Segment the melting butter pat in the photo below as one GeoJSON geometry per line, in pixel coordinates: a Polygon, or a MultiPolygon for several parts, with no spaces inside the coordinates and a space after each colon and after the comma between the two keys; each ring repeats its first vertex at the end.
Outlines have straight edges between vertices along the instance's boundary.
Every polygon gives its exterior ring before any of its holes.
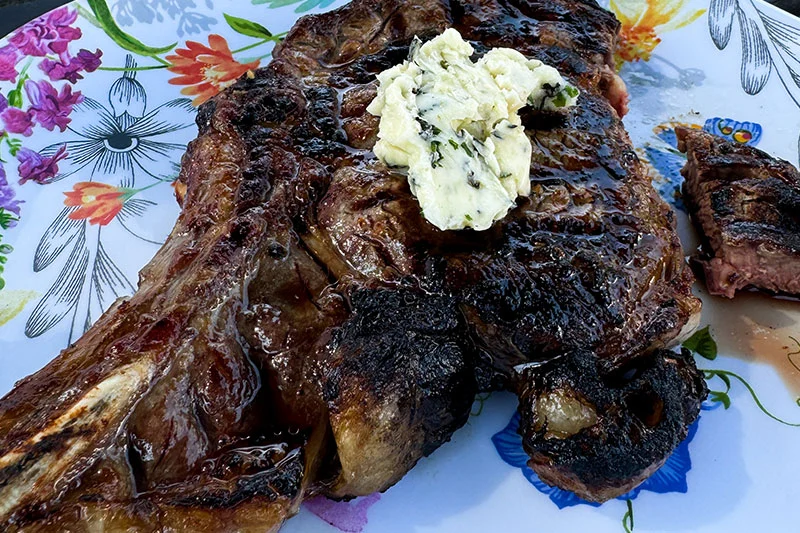
{"type": "Polygon", "coordinates": [[[450,230],[469,228],[484,231],[514,208],[516,197],[530,194],[531,144],[522,127],[518,111],[527,104],[539,109],[553,110],[574,105],[579,91],[563,79],[555,69],[509,48],[493,48],[474,64],[470,58],[474,51],[455,29],[449,29],[424,45],[415,38],[407,61],[380,74],[378,94],[368,108],[369,113],[381,117],[377,142],[373,152],[388,166],[407,167],[410,190],[419,201],[424,217],[439,229],[450,230]]]}

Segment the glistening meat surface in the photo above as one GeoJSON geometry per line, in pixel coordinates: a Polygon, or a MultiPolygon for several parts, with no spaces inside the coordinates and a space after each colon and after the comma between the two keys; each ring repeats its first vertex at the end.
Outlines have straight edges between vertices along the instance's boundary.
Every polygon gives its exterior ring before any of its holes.
{"type": "Polygon", "coordinates": [[[591,1],[394,1],[358,0],[338,11],[302,18],[277,50],[274,62],[205,105],[197,116],[200,133],[185,155],[181,174],[183,211],[168,241],[142,273],[139,292],[116,304],[74,345],[0,401],[0,522],[9,530],[43,531],[54,526],[83,530],[98,522],[110,530],[276,530],[307,495],[354,496],[387,489],[466,421],[475,391],[505,388],[520,393],[526,448],[543,478],[598,501],[624,492],[642,480],[681,441],[705,394],[692,360],[662,350],[695,326],[699,310],[668,206],[655,194],[618,118],[627,98],[609,65],[619,23],[591,1]],[[372,152],[379,120],[365,112],[376,91],[375,74],[406,59],[412,37],[430,38],[453,26],[480,51],[503,45],[555,66],[582,91],[578,106],[565,116],[530,112],[522,118],[533,146],[532,194],[487,232],[442,232],[425,222],[402,174],[381,164],[372,152]],[[636,455],[622,479],[580,466],[574,451],[587,446],[609,456],[636,455]],[[577,423],[538,405],[555,393],[581,404],[577,423]]]}

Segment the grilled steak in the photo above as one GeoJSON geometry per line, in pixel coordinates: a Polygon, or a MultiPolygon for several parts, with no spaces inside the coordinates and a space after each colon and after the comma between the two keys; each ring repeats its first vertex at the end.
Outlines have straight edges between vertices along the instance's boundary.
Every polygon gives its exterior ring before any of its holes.
{"type": "Polygon", "coordinates": [[[728,141],[704,132],[683,128],[678,131],[679,148],[687,154],[687,163],[682,172],[685,178],[684,192],[693,217],[704,239],[702,256],[697,259],[703,268],[708,289],[711,294],[732,298],[737,290],[750,286],[781,293],[800,294],[800,172],[789,163],[772,157],[760,150],[728,141]]]}
{"type": "Polygon", "coordinates": [[[619,24],[592,1],[532,1],[357,0],[339,11],[302,18],[275,52],[275,61],[200,108],[199,137],[188,147],[177,188],[184,209],[168,241],[142,273],[138,293],[112,306],[78,342],[0,401],[0,522],[9,530],[83,529],[93,520],[112,530],[273,530],[296,511],[302,496],[320,493],[345,498],[387,488],[465,423],[475,391],[505,388],[520,393],[526,447],[543,478],[598,501],[626,492],[662,462],[684,435],[705,392],[692,361],[661,350],[694,328],[699,310],[668,206],[656,196],[619,120],[626,101],[624,86],[609,67],[619,24]],[[486,232],[436,230],[422,216],[403,175],[379,162],[372,152],[379,121],[365,111],[376,92],[375,74],[406,59],[412,37],[431,38],[455,26],[480,51],[503,45],[556,66],[583,94],[568,115],[530,112],[522,118],[533,146],[532,195],[486,232]],[[577,431],[550,431],[536,416],[535,399],[567,384],[593,418],[579,409],[558,422],[577,431]],[[586,468],[571,438],[598,454],[634,455],[636,460],[614,476],[608,466],[586,468]]]}

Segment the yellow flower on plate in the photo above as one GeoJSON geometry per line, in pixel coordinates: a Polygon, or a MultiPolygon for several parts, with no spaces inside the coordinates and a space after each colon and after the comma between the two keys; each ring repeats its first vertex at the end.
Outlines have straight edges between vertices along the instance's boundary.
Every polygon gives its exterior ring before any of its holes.
{"type": "Polygon", "coordinates": [[[693,22],[704,13],[706,9],[692,10],[684,10],[689,0],[610,0],[610,7],[621,23],[621,29],[615,57],[617,69],[621,67],[623,63],[641,60],[648,61],[653,51],[661,41],[659,34],[681,28],[693,22]]]}
{"type": "Polygon", "coordinates": [[[698,124],[678,121],[667,121],[654,127],[652,131],[658,137],[662,139],[665,132],[672,132],[673,139],[675,135],[674,132],[677,127],[684,127],[702,131],[702,126],[698,124]]]}
{"type": "Polygon", "coordinates": [[[26,290],[2,290],[0,293],[0,327],[19,314],[30,300],[38,296],[38,292],[26,290]]]}

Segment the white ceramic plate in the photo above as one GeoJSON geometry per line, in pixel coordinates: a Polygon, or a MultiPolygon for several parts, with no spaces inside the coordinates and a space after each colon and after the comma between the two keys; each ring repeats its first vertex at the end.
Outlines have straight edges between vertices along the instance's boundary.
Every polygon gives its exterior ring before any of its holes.
{"type": "MultiPolygon", "coordinates": [[[[6,133],[0,143],[4,179],[0,179],[0,263],[4,285],[0,293],[0,395],[10,390],[15,381],[41,367],[88,326],[114,299],[134,291],[137,271],[151,258],[170,229],[178,211],[170,188],[185,144],[195,136],[194,107],[186,95],[200,100],[216,92],[226,79],[268,62],[274,41],[303,13],[334,8],[344,2],[323,0],[108,0],[106,17],[81,0],[37,19],[0,42],[0,126],[6,133]],[[184,50],[185,72],[178,72],[176,49],[184,50]]],[[[795,504],[800,436],[798,399],[800,378],[800,303],[744,294],[732,302],[710,297],[698,287],[705,304],[703,317],[718,345],[720,356],[713,361],[699,359],[715,392],[689,437],[663,469],[633,493],[596,507],[542,484],[525,465],[513,424],[514,397],[502,393],[476,403],[470,423],[388,492],[342,504],[315,499],[283,528],[288,532],[605,532],[609,531],[798,532],[795,504]]],[[[652,162],[655,185],[679,210],[683,207],[675,196],[682,158],[674,149],[674,123],[693,124],[797,162],[800,125],[800,21],[758,0],[642,0],[626,0],[611,5],[624,24],[619,61],[633,100],[625,122],[642,156],[652,162]]],[[[680,228],[688,251],[697,240],[683,214],[680,228]]]]}

